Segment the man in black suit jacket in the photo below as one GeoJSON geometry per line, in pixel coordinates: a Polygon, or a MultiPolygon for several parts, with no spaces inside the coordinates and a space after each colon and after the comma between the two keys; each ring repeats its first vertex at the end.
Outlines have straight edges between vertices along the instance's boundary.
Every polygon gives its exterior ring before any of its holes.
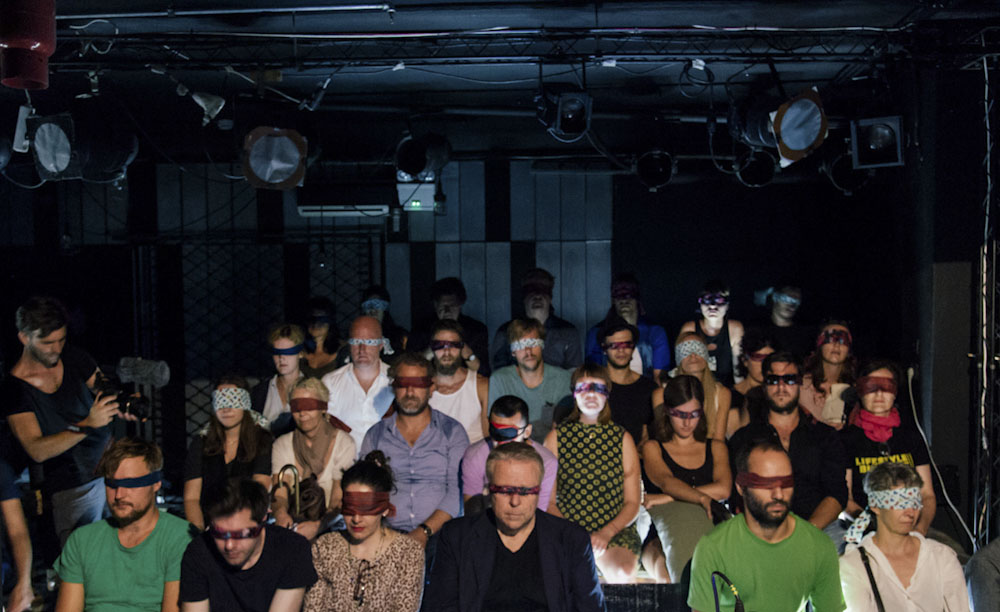
{"type": "Polygon", "coordinates": [[[423,610],[474,612],[482,610],[516,610],[520,612],[585,612],[605,610],[604,596],[598,578],[588,533],[578,525],[537,510],[538,494],[544,471],[542,459],[529,444],[513,442],[496,447],[487,458],[486,471],[493,508],[480,514],[449,521],[440,533],[434,565],[424,599],[423,610]]]}

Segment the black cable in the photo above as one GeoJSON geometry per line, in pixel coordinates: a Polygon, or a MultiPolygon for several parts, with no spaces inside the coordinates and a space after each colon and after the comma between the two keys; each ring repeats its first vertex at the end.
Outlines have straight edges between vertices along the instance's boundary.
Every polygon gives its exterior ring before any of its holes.
{"type": "Polygon", "coordinates": [[[740,597],[736,588],[726,575],[719,571],[713,571],[711,575],[711,579],[715,601],[715,606],[716,612],[721,612],[718,591],[715,580],[716,576],[719,576],[729,587],[735,599],[734,612],[744,612],[744,605],[740,597]]]}

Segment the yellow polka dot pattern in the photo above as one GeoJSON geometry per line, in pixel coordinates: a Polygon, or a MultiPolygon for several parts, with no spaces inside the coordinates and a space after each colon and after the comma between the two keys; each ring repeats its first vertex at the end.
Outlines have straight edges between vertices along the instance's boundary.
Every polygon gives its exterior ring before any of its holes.
{"type": "MultiPolygon", "coordinates": [[[[564,517],[582,526],[589,532],[596,532],[609,523],[621,510],[624,504],[624,471],[622,457],[623,428],[615,423],[590,425],[577,422],[568,422],[559,425],[557,439],[558,465],[556,489],[557,493],[557,507],[564,517]]],[[[635,524],[619,532],[608,545],[626,548],[638,555],[640,544],[635,524]]]]}

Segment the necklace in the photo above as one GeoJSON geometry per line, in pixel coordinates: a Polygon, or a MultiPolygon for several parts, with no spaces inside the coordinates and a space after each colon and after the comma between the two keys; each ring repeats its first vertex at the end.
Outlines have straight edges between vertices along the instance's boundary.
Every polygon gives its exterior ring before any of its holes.
{"type": "MultiPolygon", "coordinates": [[[[363,605],[367,585],[365,584],[365,580],[370,572],[375,566],[378,559],[382,551],[382,548],[385,543],[385,529],[382,525],[380,528],[380,541],[372,561],[365,559],[361,559],[359,565],[358,573],[354,580],[353,598],[359,608],[363,605]]],[[[349,542],[349,553],[354,556],[350,548],[351,546],[349,542]]]]}

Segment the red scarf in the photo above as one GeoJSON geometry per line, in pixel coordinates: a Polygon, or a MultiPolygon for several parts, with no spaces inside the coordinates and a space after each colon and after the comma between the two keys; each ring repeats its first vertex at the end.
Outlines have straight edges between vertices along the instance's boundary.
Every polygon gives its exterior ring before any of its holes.
{"type": "Polygon", "coordinates": [[[892,437],[894,428],[900,426],[900,417],[897,409],[894,405],[887,416],[878,416],[864,409],[859,410],[857,414],[856,424],[862,428],[867,438],[875,442],[882,443],[887,441],[892,437]]]}

